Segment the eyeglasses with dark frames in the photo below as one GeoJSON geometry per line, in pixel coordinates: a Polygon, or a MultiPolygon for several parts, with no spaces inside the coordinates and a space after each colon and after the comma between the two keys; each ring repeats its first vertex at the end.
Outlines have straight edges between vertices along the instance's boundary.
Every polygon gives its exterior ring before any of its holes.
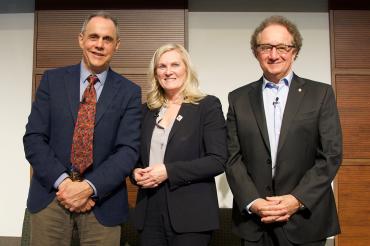
{"type": "Polygon", "coordinates": [[[295,45],[291,45],[279,44],[275,45],[269,44],[258,44],[257,47],[257,51],[264,54],[270,53],[273,49],[274,48],[275,48],[278,54],[286,54],[292,50],[294,47],[295,49],[295,45]]]}

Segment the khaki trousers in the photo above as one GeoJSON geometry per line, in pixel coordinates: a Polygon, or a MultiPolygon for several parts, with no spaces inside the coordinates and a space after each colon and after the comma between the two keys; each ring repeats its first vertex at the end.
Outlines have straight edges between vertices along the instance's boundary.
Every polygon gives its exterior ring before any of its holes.
{"type": "Polygon", "coordinates": [[[31,237],[30,235],[31,246],[50,246],[48,245],[56,246],[71,246],[72,232],[74,228],[77,228],[81,246],[101,246],[111,246],[120,245],[121,228],[120,226],[108,227],[101,224],[97,221],[93,212],[92,211],[85,213],[72,213],[65,209],[55,198],[48,206],[48,207],[36,213],[30,214],[31,228],[31,237]]]}

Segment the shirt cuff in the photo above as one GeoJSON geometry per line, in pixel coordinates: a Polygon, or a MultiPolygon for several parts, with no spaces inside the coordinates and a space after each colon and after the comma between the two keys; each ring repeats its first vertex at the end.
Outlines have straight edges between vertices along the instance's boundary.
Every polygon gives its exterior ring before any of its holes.
{"type": "Polygon", "coordinates": [[[251,213],[250,208],[257,199],[254,200],[246,206],[246,211],[250,214],[252,214],[252,211],[251,213]]]}
{"type": "Polygon", "coordinates": [[[92,183],[92,182],[86,179],[83,180],[86,181],[92,188],[94,192],[94,195],[93,193],[92,198],[97,198],[97,192],[96,188],[92,183]]]}
{"type": "Polygon", "coordinates": [[[57,191],[59,186],[67,177],[68,179],[69,175],[66,173],[62,173],[56,181],[55,180],[54,187],[57,191]]]}

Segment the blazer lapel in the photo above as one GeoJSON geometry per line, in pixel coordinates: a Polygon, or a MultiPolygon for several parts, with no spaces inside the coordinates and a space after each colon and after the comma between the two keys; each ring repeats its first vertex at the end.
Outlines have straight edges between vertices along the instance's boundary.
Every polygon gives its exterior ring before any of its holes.
{"type": "Polygon", "coordinates": [[[277,154],[280,151],[286,139],[289,128],[300,106],[302,99],[303,98],[305,93],[304,84],[304,80],[295,75],[294,75],[290,86],[286,104],[283,117],[280,134],[278,147],[277,154]]]}
{"type": "Polygon", "coordinates": [[[119,80],[112,72],[113,71],[109,70],[108,73],[103,89],[97,103],[96,108],[96,117],[95,124],[96,126],[99,122],[99,121],[105,112],[108,108],[108,107],[111,103],[115,95],[119,90],[120,85],[119,80]]]}
{"type": "Polygon", "coordinates": [[[189,115],[191,108],[194,106],[190,103],[182,103],[182,104],[179,111],[177,116],[176,117],[170,132],[167,143],[168,142],[169,143],[178,129],[182,127],[181,126],[188,117],[189,119],[189,115]]]}
{"type": "Polygon", "coordinates": [[[69,69],[64,77],[64,81],[66,90],[66,92],[68,96],[69,105],[72,117],[74,122],[76,122],[79,108],[80,100],[80,80],[79,82],[80,76],[80,65],[75,65],[69,69]]]}
{"type": "Polygon", "coordinates": [[[249,95],[251,105],[255,116],[256,121],[262,136],[267,149],[268,149],[270,153],[270,146],[267,127],[265,114],[263,101],[262,90],[263,81],[262,78],[255,84],[254,89],[249,92],[250,96],[249,95]]]}

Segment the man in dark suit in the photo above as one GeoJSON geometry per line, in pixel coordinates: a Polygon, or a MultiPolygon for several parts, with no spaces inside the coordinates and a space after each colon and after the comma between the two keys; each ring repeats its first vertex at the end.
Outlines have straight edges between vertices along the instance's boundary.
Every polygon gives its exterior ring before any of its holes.
{"type": "Polygon", "coordinates": [[[79,37],[79,42],[83,55],[81,63],[77,65],[46,71],[40,83],[27,125],[24,140],[25,154],[33,169],[27,205],[31,215],[31,245],[70,245],[73,227],[78,229],[81,245],[88,243],[95,245],[120,245],[120,225],[127,219],[128,211],[127,195],[125,177],[129,175],[138,158],[141,114],[141,93],[139,87],[110,69],[109,64],[120,43],[117,21],[107,13],[99,12],[89,16],[85,21],[79,37]]]}
{"type": "Polygon", "coordinates": [[[234,197],[233,212],[233,231],[242,238],[242,245],[278,245],[282,246],[297,245],[325,245],[327,237],[337,235],[340,231],[331,184],[341,163],[342,157],[342,140],[340,124],[334,94],[331,86],[299,77],[292,72],[292,65],[298,54],[302,44],[302,38],[296,26],[284,17],[273,16],[263,21],[251,37],[251,47],[263,71],[263,77],[259,80],[237,89],[229,94],[229,108],[227,118],[229,158],[226,169],[227,178],[234,197]]]}

